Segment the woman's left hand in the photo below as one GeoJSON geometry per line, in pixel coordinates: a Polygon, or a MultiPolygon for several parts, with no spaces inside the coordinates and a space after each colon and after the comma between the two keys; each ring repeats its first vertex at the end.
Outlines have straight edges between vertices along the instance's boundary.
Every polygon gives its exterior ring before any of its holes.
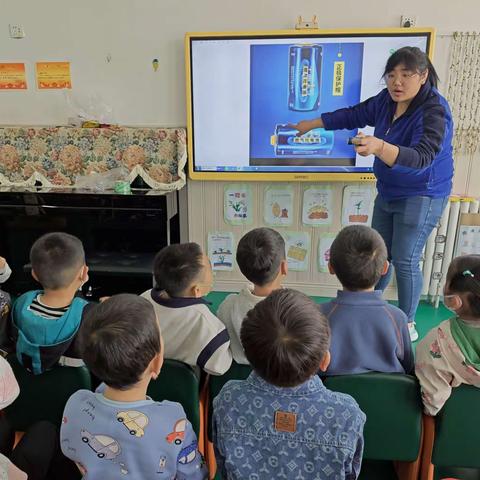
{"type": "Polygon", "coordinates": [[[374,136],[369,136],[365,135],[360,131],[355,138],[354,136],[353,142],[356,153],[362,156],[367,156],[372,154],[376,156],[380,156],[383,148],[384,141],[374,136]]]}

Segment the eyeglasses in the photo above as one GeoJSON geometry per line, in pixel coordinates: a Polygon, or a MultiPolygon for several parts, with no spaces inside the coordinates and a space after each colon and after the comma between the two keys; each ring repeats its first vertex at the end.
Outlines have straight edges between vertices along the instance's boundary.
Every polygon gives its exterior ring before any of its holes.
{"type": "Polygon", "coordinates": [[[454,297],[459,296],[455,294],[444,294],[443,297],[443,299],[448,301],[449,300],[453,298],[454,297]]]}
{"type": "Polygon", "coordinates": [[[408,81],[414,77],[415,76],[420,74],[417,72],[403,72],[398,75],[392,72],[386,74],[383,78],[386,83],[393,83],[397,81],[397,77],[402,83],[408,81]]]}

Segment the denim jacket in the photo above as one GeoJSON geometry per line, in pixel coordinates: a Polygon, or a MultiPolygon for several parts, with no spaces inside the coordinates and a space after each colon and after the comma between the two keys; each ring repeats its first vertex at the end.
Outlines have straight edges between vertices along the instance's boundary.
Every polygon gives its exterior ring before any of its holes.
{"type": "Polygon", "coordinates": [[[278,478],[305,480],[328,480],[356,479],[359,475],[363,450],[363,429],[366,417],[352,396],[328,390],[317,376],[294,388],[280,388],[269,384],[254,372],[244,381],[229,381],[213,401],[213,437],[218,468],[223,478],[233,480],[254,480],[278,478]]]}

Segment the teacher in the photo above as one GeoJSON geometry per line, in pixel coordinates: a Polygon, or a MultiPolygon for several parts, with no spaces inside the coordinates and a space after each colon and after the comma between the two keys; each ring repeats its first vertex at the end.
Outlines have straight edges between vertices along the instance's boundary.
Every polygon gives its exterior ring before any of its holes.
{"type": "Polygon", "coordinates": [[[408,317],[410,335],[413,342],[418,339],[414,320],[422,289],[423,279],[419,264],[423,249],[430,234],[438,222],[446,205],[452,186],[453,169],[452,146],[453,122],[448,102],[437,90],[438,76],[427,55],[416,47],[403,47],[392,54],[386,64],[384,75],[387,88],[375,96],[355,106],[323,114],[318,119],[302,121],[293,126],[301,135],[315,128],[324,128],[328,130],[364,128],[367,124],[375,127],[373,136],[358,133],[354,140],[355,150],[360,156],[375,155],[373,171],[377,179],[378,194],[375,201],[372,223],[372,227],[380,233],[386,244],[391,265],[387,273],[376,287],[384,291],[391,278],[392,264],[395,269],[398,289],[399,306],[408,317]]]}

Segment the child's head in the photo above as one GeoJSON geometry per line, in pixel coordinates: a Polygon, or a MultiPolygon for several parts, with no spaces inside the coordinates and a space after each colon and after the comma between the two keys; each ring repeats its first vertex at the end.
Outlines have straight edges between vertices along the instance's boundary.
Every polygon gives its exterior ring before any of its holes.
{"type": "Polygon", "coordinates": [[[367,290],[373,288],[388,269],[388,256],[386,247],[384,241],[378,232],[369,227],[360,225],[346,226],[336,237],[330,249],[330,256],[329,265],[330,273],[335,274],[344,288],[351,291],[356,291],[367,290]]]}
{"type": "Polygon", "coordinates": [[[263,227],[254,229],[245,234],[240,240],[237,247],[236,260],[243,275],[253,284],[261,287],[272,283],[287,274],[287,263],[285,253],[285,243],[283,237],[276,231],[270,228],[263,227]]]}
{"type": "Polygon", "coordinates": [[[79,333],[79,340],[82,352],[82,357],[89,370],[104,383],[113,389],[127,390],[143,380],[147,381],[158,376],[163,362],[163,350],[160,329],[153,307],[149,301],[141,297],[131,294],[120,294],[111,297],[105,301],[92,307],[87,311],[79,333]]]}
{"type": "Polygon", "coordinates": [[[32,267],[32,275],[42,286],[46,290],[59,290],[72,287],[75,291],[84,283],[88,280],[88,269],[85,264],[85,252],[81,241],[75,236],[62,232],[53,232],[42,236],[34,242],[30,252],[30,260],[32,267]]]}
{"type": "Polygon", "coordinates": [[[448,269],[444,294],[444,301],[445,305],[456,313],[461,317],[467,319],[480,319],[480,255],[464,255],[453,259],[448,269]]]}
{"type": "Polygon", "coordinates": [[[193,243],[174,244],[163,248],[156,256],[154,262],[154,269],[155,289],[165,291],[169,297],[190,297],[199,298],[209,293],[213,284],[213,275],[211,265],[209,260],[198,244],[193,243]]]}
{"type": "Polygon", "coordinates": [[[329,348],[330,332],[327,320],[313,300],[302,293],[291,289],[277,289],[248,312],[241,328],[241,341],[247,358],[253,369],[265,380],[269,383],[280,387],[291,387],[299,385],[308,379],[319,370],[326,370],[330,361],[329,348]]]}

